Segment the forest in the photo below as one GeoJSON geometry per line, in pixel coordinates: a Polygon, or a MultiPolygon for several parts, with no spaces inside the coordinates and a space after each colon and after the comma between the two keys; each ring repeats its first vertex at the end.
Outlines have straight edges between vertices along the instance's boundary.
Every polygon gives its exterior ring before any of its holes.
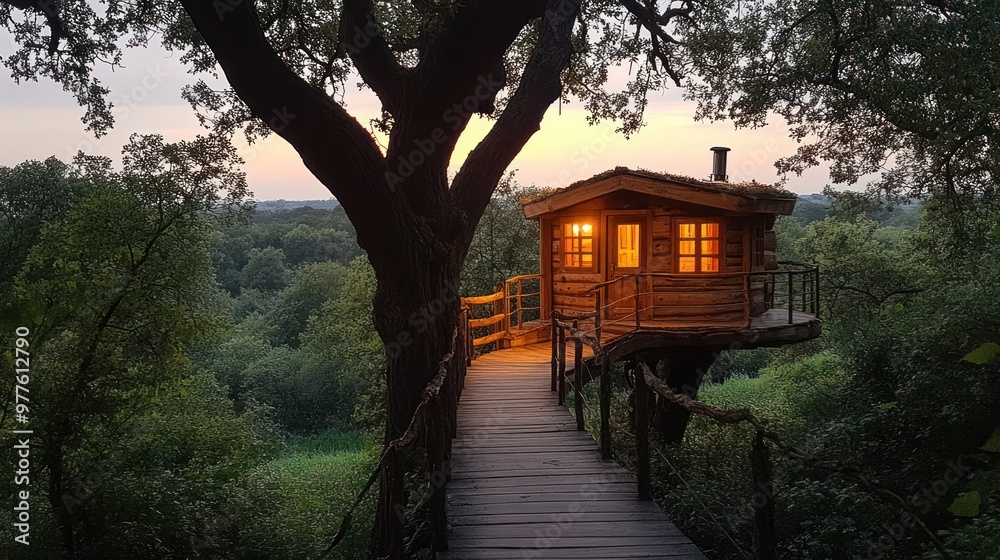
{"type": "MultiPolygon", "coordinates": [[[[45,497],[32,502],[30,556],[16,548],[12,524],[2,528],[5,558],[312,558],[326,547],[376,461],[384,427],[385,356],[370,315],[375,276],[341,208],[256,211],[240,185],[241,178],[210,143],[168,144],[157,138],[137,138],[127,149],[135,164],[119,173],[97,160],[27,162],[0,170],[4,330],[27,324],[31,331],[31,424],[47,436],[33,454],[32,483],[45,497]],[[212,166],[191,165],[189,179],[162,171],[179,157],[204,162],[206,153],[217,155],[212,166]],[[72,534],[60,534],[59,517],[68,518],[72,534]],[[219,199],[213,187],[228,184],[229,196],[219,199]]],[[[994,212],[960,215],[932,203],[900,208],[861,193],[828,190],[829,205],[805,204],[777,223],[781,259],[818,263],[823,268],[823,338],[781,349],[725,352],[714,364],[700,399],[722,408],[748,408],[813,461],[775,457],[774,497],[781,558],[992,558],[1000,555],[1000,386],[1000,224],[994,212]],[[910,509],[918,514],[920,525],[899,520],[910,509]]],[[[747,558],[753,498],[747,475],[750,429],[723,425],[695,418],[682,444],[655,444],[654,497],[672,519],[713,559],[747,558]]],[[[509,176],[484,214],[463,272],[462,294],[490,293],[496,280],[538,269],[537,223],[523,219],[518,202],[528,191],[509,176]]],[[[333,558],[365,558],[374,508],[369,498],[333,558]]],[[[614,456],[628,468],[635,454],[622,437],[614,456]]],[[[11,391],[4,405],[3,430],[16,429],[11,391]]],[[[5,504],[19,490],[10,477],[3,478],[5,504]]],[[[614,398],[627,401],[630,387],[620,380],[614,398]]],[[[628,414],[614,419],[616,430],[630,431],[628,414]]],[[[15,449],[5,445],[5,461],[14,462],[15,449]]]]}
{"type": "MultiPolygon", "coordinates": [[[[55,160],[48,145],[0,166],[0,332],[4,333],[3,463],[13,468],[0,484],[10,521],[0,528],[0,556],[14,558],[428,558],[447,547],[446,505],[436,483],[457,435],[458,400],[474,349],[457,342],[472,329],[458,296],[490,294],[505,277],[539,272],[553,246],[538,246],[553,231],[523,217],[521,202],[566,184],[519,186],[511,174],[520,156],[553,139],[538,133],[569,105],[585,123],[627,138],[647,132],[655,110],[683,108],[685,118],[750,130],[775,125],[790,147],[765,154],[778,182],[821,168],[831,186],[771,224],[792,200],[750,181],[735,194],[697,179],[671,186],[755,218],[752,243],[725,243],[729,227],[700,213],[677,222],[677,272],[725,272],[729,256],[775,270],[779,261],[818,264],[821,337],[773,350],[731,350],[714,357],[699,404],[755,414],[757,430],[694,418],[679,443],[652,437],[651,497],[710,559],[1000,558],[1000,408],[1000,208],[996,178],[1000,172],[1000,3],[971,0],[426,0],[242,1],[0,0],[0,60],[13,83],[44,82],[72,105],[89,140],[124,126],[134,133],[114,158],[85,152],[55,160]],[[204,131],[181,138],[125,120],[106,76],[143,57],[170,58],[188,73],[176,93],[204,131]],[[323,208],[254,206],[237,146],[274,135],[288,148],[287,169],[306,170],[325,190],[312,196],[323,208]],[[773,477],[755,488],[766,431],[773,477]]],[[[615,430],[613,458],[626,469],[646,473],[647,430],[636,430],[647,392],[634,390],[641,376],[618,368],[613,385],[603,376],[602,405],[614,397],[612,427],[586,407],[577,420],[595,435],[615,430]]],[[[567,223],[565,254],[594,265],[594,223],[567,223]]],[[[57,115],[38,111],[28,129],[4,135],[5,147],[46,134],[57,115]]],[[[665,168],[687,128],[658,128],[665,168]]],[[[639,273],[635,274],[634,315],[640,329],[639,273]]],[[[620,230],[639,240],[639,225],[618,221],[620,230]]],[[[31,109],[36,99],[19,99],[11,110],[31,109]]],[[[722,164],[709,182],[728,181],[722,164]]]]}

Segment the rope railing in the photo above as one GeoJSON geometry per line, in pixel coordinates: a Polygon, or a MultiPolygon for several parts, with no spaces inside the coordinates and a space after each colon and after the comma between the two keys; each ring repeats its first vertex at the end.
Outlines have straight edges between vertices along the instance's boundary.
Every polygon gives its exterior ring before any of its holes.
{"type": "MultiPolygon", "coordinates": [[[[703,416],[725,425],[748,424],[755,433],[750,447],[750,466],[752,482],[755,494],[755,502],[762,505],[754,510],[752,539],[755,559],[776,559],[777,538],[774,524],[775,510],[773,494],[762,495],[773,489],[773,464],[767,443],[774,445],[787,459],[848,478],[858,483],[875,497],[914,516],[915,522],[943,556],[948,557],[936,536],[904,499],[891,491],[874,483],[857,469],[819,460],[785,442],[779,434],[767,428],[764,422],[747,409],[722,409],[697,400],[670,387],[644,363],[636,362],[634,397],[637,493],[641,499],[652,499],[652,484],[649,430],[650,424],[651,392],[691,414],[703,416]]],[[[565,403],[567,376],[566,346],[571,340],[574,344],[573,376],[574,408],[578,430],[585,430],[583,387],[587,380],[583,375],[586,365],[582,358],[584,344],[590,346],[594,354],[593,362],[598,364],[600,384],[600,412],[599,443],[602,459],[612,459],[610,415],[611,409],[611,365],[599,338],[579,327],[580,321],[600,317],[596,310],[588,313],[570,314],[554,311],[552,321],[553,336],[552,353],[552,389],[558,392],[560,405],[565,403]]]]}
{"type": "MultiPolygon", "coordinates": [[[[458,367],[458,379],[451,378],[450,390],[443,391],[448,385],[450,369],[455,367],[452,361],[458,351],[464,328],[461,324],[454,329],[449,352],[439,361],[436,374],[425,387],[405,431],[398,437],[386,444],[365,485],[349,508],[330,544],[317,556],[317,560],[324,558],[342,542],[348,531],[357,509],[385,471],[401,465],[402,453],[422,444],[427,454],[427,473],[429,480],[429,491],[414,509],[429,508],[431,548],[438,551],[447,551],[447,527],[444,486],[435,484],[435,474],[444,474],[451,442],[455,435],[455,413],[464,378],[464,367],[458,367]]],[[[413,546],[418,539],[411,539],[405,545],[403,535],[405,522],[402,504],[398,504],[388,531],[390,558],[402,558],[408,553],[407,546],[413,546]]],[[[389,493],[395,496],[403,496],[404,477],[383,477],[383,482],[395,486],[389,493]]]]}

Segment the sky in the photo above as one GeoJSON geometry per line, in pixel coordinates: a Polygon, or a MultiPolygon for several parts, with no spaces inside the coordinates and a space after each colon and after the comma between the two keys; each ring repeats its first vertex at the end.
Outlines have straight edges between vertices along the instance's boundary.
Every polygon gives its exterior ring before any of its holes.
{"type": "MultiPolygon", "coordinates": [[[[645,127],[628,141],[615,131],[615,124],[587,125],[585,111],[577,104],[550,107],[538,131],[510,166],[519,184],[558,188],[617,166],[622,166],[706,178],[711,170],[711,146],[730,146],[728,173],[731,181],[777,182],[774,160],[794,152],[796,145],[779,121],[755,130],[736,130],[730,122],[708,123],[694,121],[695,104],[683,100],[680,89],[652,93],[645,127]]],[[[153,48],[126,51],[123,68],[99,70],[98,76],[111,88],[117,124],[112,132],[99,139],[86,132],[80,119],[85,112],[61,86],[49,81],[16,84],[6,71],[0,77],[0,165],[11,166],[29,159],[44,159],[53,155],[67,162],[79,151],[117,158],[131,133],[160,133],[169,141],[189,139],[203,132],[189,105],[180,97],[181,87],[194,81],[176,55],[153,48]]],[[[330,194],[306,169],[294,151],[280,138],[273,136],[250,146],[238,142],[251,189],[258,200],[305,200],[330,198],[330,194]]],[[[362,124],[379,113],[379,103],[372,93],[351,88],[345,96],[347,108],[362,124]]],[[[453,173],[490,126],[490,120],[474,119],[458,145],[450,167],[453,173]]],[[[820,192],[828,182],[826,167],[788,178],[785,187],[800,194],[820,192]]],[[[9,37],[0,32],[0,57],[13,52],[9,37]]]]}

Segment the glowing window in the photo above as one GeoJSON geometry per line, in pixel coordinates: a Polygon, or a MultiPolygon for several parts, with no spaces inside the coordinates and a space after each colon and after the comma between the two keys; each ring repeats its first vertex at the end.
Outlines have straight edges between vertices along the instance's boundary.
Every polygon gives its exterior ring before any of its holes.
{"type": "Polygon", "coordinates": [[[720,273],[720,223],[713,221],[683,221],[678,223],[678,245],[677,268],[679,273],[720,273]]]}
{"type": "Polygon", "coordinates": [[[638,268],[640,265],[640,228],[639,224],[618,224],[617,229],[617,267],[622,268],[638,268]]]}
{"type": "Polygon", "coordinates": [[[565,267],[582,268],[591,268],[593,264],[593,224],[582,222],[564,224],[564,234],[563,261],[565,267]]]}

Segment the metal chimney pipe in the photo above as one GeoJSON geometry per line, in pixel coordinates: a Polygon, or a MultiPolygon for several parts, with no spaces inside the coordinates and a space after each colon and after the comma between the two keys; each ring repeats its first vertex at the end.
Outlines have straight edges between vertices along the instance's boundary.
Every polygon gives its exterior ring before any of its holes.
{"type": "Polygon", "coordinates": [[[727,168],[727,153],[731,149],[727,147],[712,147],[710,150],[714,152],[713,165],[713,170],[711,176],[710,175],[712,181],[717,181],[724,182],[728,181],[727,168]]]}

